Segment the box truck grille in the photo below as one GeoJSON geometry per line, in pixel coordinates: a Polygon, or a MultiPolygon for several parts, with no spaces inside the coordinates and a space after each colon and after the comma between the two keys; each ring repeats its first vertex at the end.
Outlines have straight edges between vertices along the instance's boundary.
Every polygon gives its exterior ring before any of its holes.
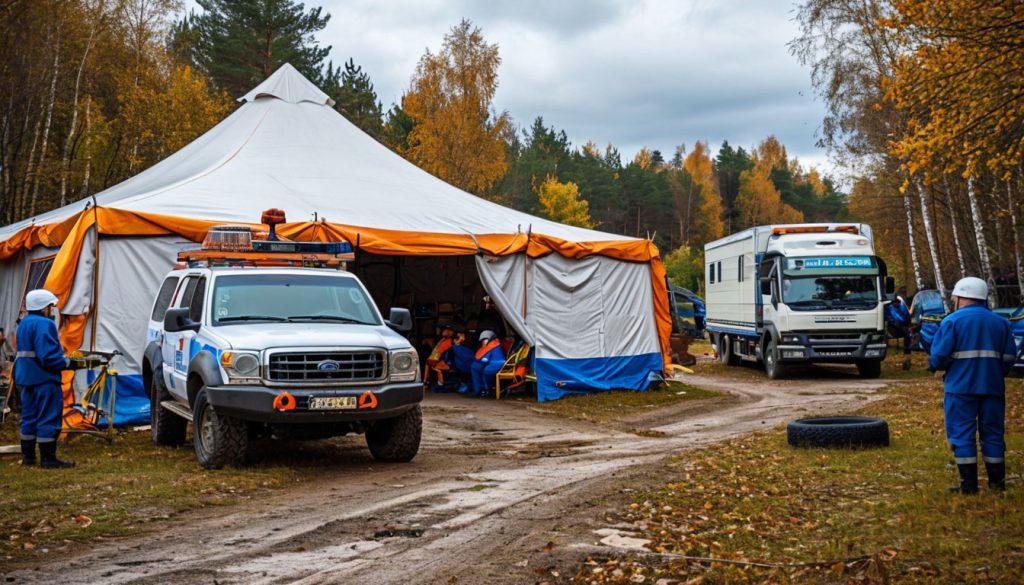
{"type": "Polygon", "coordinates": [[[382,380],[385,376],[386,357],[384,351],[370,351],[352,352],[302,352],[274,353],[269,356],[268,380],[274,382],[311,383],[356,383],[382,380]]]}
{"type": "Polygon", "coordinates": [[[858,333],[854,333],[852,334],[840,334],[818,335],[812,335],[808,336],[809,341],[814,342],[852,341],[859,341],[862,335],[858,333]]]}

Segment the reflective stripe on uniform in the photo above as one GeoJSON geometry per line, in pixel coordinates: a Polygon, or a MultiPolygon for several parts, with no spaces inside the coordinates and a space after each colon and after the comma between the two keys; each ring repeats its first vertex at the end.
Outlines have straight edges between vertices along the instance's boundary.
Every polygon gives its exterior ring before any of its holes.
{"type": "Polygon", "coordinates": [[[17,358],[36,358],[36,351],[19,351],[15,354],[17,358]]]}
{"type": "Polygon", "coordinates": [[[977,464],[977,457],[975,456],[973,457],[956,457],[955,460],[956,464],[960,465],[965,464],[977,464]]]}
{"type": "Polygon", "coordinates": [[[985,463],[996,464],[1000,463],[1004,463],[1004,458],[1000,457],[996,458],[997,457],[990,457],[985,456],[983,459],[985,463]]]}
{"type": "MultiPolygon", "coordinates": [[[[995,350],[970,350],[955,352],[951,355],[951,359],[989,358],[1002,359],[1006,359],[1007,355],[995,350]]],[[[1013,360],[1016,356],[1010,356],[1013,360]]]]}
{"type": "Polygon", "coordinates": [[[21,434],[20,436],[20,440],[27,441],[33,441],[36,439],[36,435],[29,435],[21,434]]]}

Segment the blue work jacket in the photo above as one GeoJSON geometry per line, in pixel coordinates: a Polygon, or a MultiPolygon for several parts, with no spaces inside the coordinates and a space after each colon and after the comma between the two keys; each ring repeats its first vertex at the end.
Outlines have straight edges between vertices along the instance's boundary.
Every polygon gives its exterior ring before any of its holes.
{"type": "Polygon", "coordinates": [[[1016,355],[1016,347],[1009,321],[991,311],[983,305],[969,305],[958,310],[944,318],[932,342],[929,364],[929,371],[945,370],[944,383],[946,393],[1004,395],[1005,389],[1004,377],[1012,368],[1016,355]]]}
{"type": "Polygon", "coordinates": [[[15,381],[20,386],[31,386],[49,382],[54,383],[61,383],[61,371],[68,368],[69,364],[63,353],[63,349],[59,341],[57,327],[52,320],[40,314],[30,313],[21,320],[17,329],[16,342],[17,346],[15,370],[15,381]]]}
{"type": "Polygon", "coordinates": [[[887,321],[893,322],[898,324],[905,325],[910,322],[910,314],[905,304],[901,302],[898,304],[892,303],[885,308],[885,317],[887,321]]]}

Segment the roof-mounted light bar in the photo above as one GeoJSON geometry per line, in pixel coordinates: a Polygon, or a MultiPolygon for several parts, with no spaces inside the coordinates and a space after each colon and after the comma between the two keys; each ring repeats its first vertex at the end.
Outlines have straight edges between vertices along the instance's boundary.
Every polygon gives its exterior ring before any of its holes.
{"type": "Polygon", "coordinates": [[[861,233],[857,225],[840,225],[835,227],[823,226],[803,226],[777,227],[772,229],[772,235],[776,236],[781,235],[803,233],[816,233],[839,232],[850,233],[855,235],[861,233]]]}

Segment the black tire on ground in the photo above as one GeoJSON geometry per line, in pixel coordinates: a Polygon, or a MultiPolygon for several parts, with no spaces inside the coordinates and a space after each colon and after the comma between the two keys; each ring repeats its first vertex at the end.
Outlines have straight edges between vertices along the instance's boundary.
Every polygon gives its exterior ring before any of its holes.
{"type": "Polygon", "coordinates": [[[720,362],[726,365],[735,366],[739,364],[740,360],[738,356],[736,356],[733,350],[733,340],[726,334],[719,334],[718,337],[717,349],[720,362]]]}
{"type": "Polygon", "coordinates": [[[185,442],[187,426],[187,421],[179,416],[160,406],[161,401],[172,400],[162,380],[162,375],[158,372],[153,374],[150,386],[151,436],[152,441],[155,445],[168,446],[180,446],[185,442]]]}
{"type": "Polygon", "coordinates": [[[889,446],[889,430],[887,422],[880,418],[856,416],[836,416],[802,419],[791,422],[787,428],[787,439],[790,446],[803,447],[840,447],[863,446],[889,446]]]}
{"type": "Polygon", "coordinates": [[[787,365],[781,362],[779,358],[779,353],[776,341],[770,338],[764,352],[764,363],[766,372],[769,378],[773,380],[781,379],[785,377],[788,371],[787,365]]]}
{"type": "Polygon", "coordinates": [[[418,404],[398,417],[377,421],[372,428],[366,432],[366,439],[369,450],[375,459],[379,461],[396,462],[407,462],[412,460],[418,452],[421,440],[422,422],[422,415],[421,408],[418,404]]]}
{"type": "Polygon", "coordinates": [[[881,377],[881,360],[865,360],[856,363],[858,371],[861,378],[873,379],[881,377]]]}
{"type": "Polygon", "coordinates": [[[206,388],[202,387],[196,396],[193,407],[193,443],[198,462],[206,469],[219,469],[228,464],[239,466],[244,462],[248,446],[248,427],[245,422],[231,417],[218,415],[213,407],[208,403],[206,388]]]}

